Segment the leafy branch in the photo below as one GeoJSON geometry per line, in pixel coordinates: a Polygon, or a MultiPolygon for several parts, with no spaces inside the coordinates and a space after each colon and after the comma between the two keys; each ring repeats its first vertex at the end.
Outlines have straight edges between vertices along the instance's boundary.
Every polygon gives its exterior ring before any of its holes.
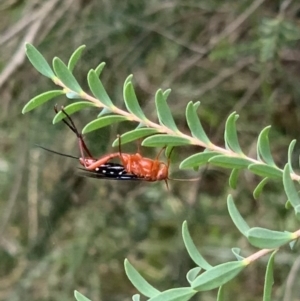
{"type": "MultiPolygon", "coordinates": [[[[205,148],[203,152],[194,154],[181,162],[180,168],[196,168],[208,163],[232,170],[229,182],[230,186],[234,188],[237,184],[238,174],[241,170],[246,169],[263,178],[253,192],[255,199],[259,196],[267,182],[272,179],[281,180],[288,200],[288,205],[294,209],[296,217],[300,219],[300,199],[293,181],[300,181],[300,176],[293,171],[292,164],[292,155],[296,140],[291,141],[287,155],[288,161],[283,170],[279,168],[272,157],[268,134],[271,127],[266,127],[260,132],[257,142],[257,154],[255,159],[251,158],[244,154],[239,143],[236,126],[236,122],[239,116],[234,112],[227,119],[224,135],[225,149],[212,143],[204,131],[197,113],[200,103],[189,102],[186,108],[185,116],[192,136],[185,134],[178,129],[167,102],[170,90],[156,92],[155,101],[158,123],[152,121],[147,118],[139,104],[132,82],[132,75],[128,76],[124,83],[123,90],[124,102],[127,110],[122,110],[114,105],[99,78],[104,67],[104,62],[88,72],[87,81],[92,94],[83,91],[72,72],[82,53],[84,46],[79,47],[71,56],[67,65],[58,58],[53,59],[52,68],[34,46],[26,44],[26,53],[33,66],[42,74],[52,80],[62,90],[54,90],[43,93],[30,100],[23,109],[23,113],[28,112],[56,97],[64,94],[68,98],[77,101],[65,107],[65,111],[70,115],[88,107],[100,108],[101,112],[96,120],[90,122],[83,128],[83,134],[123,121],[131,121],[139,124],[135,130],[124,133],[121,140],[123,144],[139,139],[144,138],[142,145],[150,147],[172,147],[182,145],[198,145],[205,148]]],[[[235,248],[231,249],[237,260],[218,265],[213,267],[206,261],[198,251],[189,233],[186,222],[183,224],[182,233],[186,249],[197,266],[188,272],[187,277],[190,286],[182,288],[176,288],[161,292],[150,285],[134,268],[126,259],[125,263],[125,270],[129,279],[140,292],[152,300],[188,300],[197,292],[219,288],[218,300],[223,300],[223,285],[235,277],[247,266],[261,257],[272,252],[267,267],[265,281],[264,300],[270,300],[273,281],[273,267],[275,254],[281,246],[290,243],[291,248],[300,235],[300,230],[293,232],[281,232],[258,227],[250,228],[237,209],[231,196],[228,196],[227,203],[229,214],[236,227],[252,246],[262,249],[246,258],[242,257],[240,249],[235,248]]],[[[53,123],[57,123],[65,117],[60,111],[54,118],[53,123]]],[[[75,296],[78,301],[87,301],[87,298],[76,292],[75,296]]],[[[133,300],[139,300],[139,295],[134,295],[133,300]]],[[[117,138],[112,145],[117,145],[117,138]]]]}
{"type": "MultiPolygon", "coordinates": [[[[28,112],[56,97],[65,94],[68,99],[83,99],[65,107],[65,111],[70,115],[88,107],[96,107],[102,109],[97,119],[87,124],[81,133],[85,134],[115,123],[126,121],[138,122],[137,128],[122,135],[122,144],[146,137],[142,143],[143,146],[156,147],[187,145],[197,145],[205,148],[204,152],[195,154],[182,161],[179,168],[197,168],[208,163],[225,168],[232,169],[230,180],[231,188],[236,186],[238,171],[246,168],[264,178],[254,191],[254,197],[258,196],[269,178],[278,179],[282,178],[283,170],[276,166],[271,154],[268,136],[270,126],[263,129],[258,137],[257,148],[257,158],[255,159],[246,156],[241,149],[238,140],[236,126],[236,122],[239,116],[234,111],[227,119],[224,136],[225,148],[213,144],[207,136],[196,113],[201,102],[189,102],[186,108],[186,120],[191,132],[191,136],[185,134],[178,129],[176,125],[170,109],[167,103],[167,99],[171,91],[170,89],[165,91],[157,90],[155,97],[155,102],[159,123],[152,122],[146,117],[139,104],[132,82],[132,75],[128,76],[123,85],[123,91],[124,101],[127,111],[121,109],[115,106],[104,88],[99,77],[106,63],[101,63],[94,69],[90,70],[87,76],[88,83],[93,96],[83,91],[72,72],[78,61],[85,46],[80,47],[72,54],[66,66],[58,57],[53,59],[53,70],[42,55],[32,44],[26,44],[26,54],[33,65],[39,72],[52,80],[57,85],[63,90],[54,90],[43,93],[30,100],[23,109],[23,113],[28,112]]],[[[288,160],[291,171],[291,177],[299,182],[300,176],[294,173],[291,163],[291,156],[296,142],[292,140],[288,153],[288,160]]],[[[54,124],[63,119],[64,115],[60,112],[53,119],[54,124]]],[[[115,139],[113,146],[117,145],[119,139],[115,139]]]]}

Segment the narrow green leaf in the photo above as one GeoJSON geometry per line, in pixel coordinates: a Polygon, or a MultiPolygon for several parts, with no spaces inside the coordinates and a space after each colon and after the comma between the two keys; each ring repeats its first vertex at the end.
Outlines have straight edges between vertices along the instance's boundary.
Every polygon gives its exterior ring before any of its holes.
{"type": "Polygon", "coordinates": [[[92,301],[77,291],[75,289],[74,294],[74,295],[77,301],[92,301]]]}
{"type": "Polygon", "coordinates": [[[163,94],[161,89],[159,89],[156,93],[155,98],[155,102],[158,116],[160,124],[167,127],[168,128],[175,132],[179,132],[177,127],[175,123],[172,115],[168,105],[163,94]]]}
{"type": "Polygon", "coordinates": [[[285,232],[275,231],[263,228],[258,227],[254,227],[247,231],[247,236],[249,243],[256,247],[261,248],[265,248],[270,249],[277,248],[289,242],[294,239],[296,239],[296,237],[293,233],[289,232],[285,232]]]}
{"type": "Polygon", "coordinates": [[[222,286],[220,286],[218,291],[217,300],[218,301],[225,301],[224,292],[224,287],[222,286]]]}
{"type": "Polygon", "coordinates": [[[188,230],[187,223],[188,222],[184,221],[182,227],[182,234],[185,246],[191,258],[197,265],[205,270],[208,270],[212,268],[212,267],[203,257],[199,252],[196,247],[192,239],[188,230]]]}
{"type": "Polygon", "coordinates": [[[165,149],[165,157],[171,160],[171,155],[173,154],[174,148],[173,146],[167,146],[165,149]]]}
{"type": "Polygon", "coordinates": [[[168,89],[163,92],[164,100],[167,101],[167,99],[169,96],[171,92],[171,89],[168,89]]]}
{"type": "MultiPolygon", "coordinates": [[[[288,199],[285,204],[285,209],[288,210],[292,209],[293,207],[290,201],[288,199]]],[[[300,205],[297,205],[295,208],[299,207],[300,205]]]]}
{"type": "Polygon", "coordinates": [[[82,89],[73,75],[68,68],[59,58],[55,57],[53,60],[53,68],[57,76],[64,84],[67,87],[71,90],[79,94],[82,92],[82,89]]]}
{"type": "Polygon", "coordinates": [[[124,263],[126,275],[133,285],[139,292],[147,297],[151,298],[156,296],[160,294],[160,291],[156,289],[145,280],[139,273],[130,263],[126,258],[124,262],[124,263]]]}
{"type": "Polygon", "coordinates": [[[247,236],[247,232],[248,232],[250,228],[246,222],[240,214],[235,205],[233,199],[231,195],[228,195],[227,201],[227,205],[230,216],[233,222],[239,231],[245,236],[247,236]]]}
{"type": "Polygon", "coordinates": [[[271,166],[276,167],[276,165],[271,154],[268,134],[269,134],[270,126],[268,126],[262,130],[258,138],[257,147],[257,153],[259,154],[259,158],[263,160],[267,165],[271,166]]]}
{"type": "Polygon", "coordinates": [[[191,297],[197,293],[196,291],[189,287],[184,287],[180,288],[176,288],[167,290],[154,297],[151,298],[147,301],[186,301],[190,299],[191,297]]]}
{"type": "Polygon", "coordinates": [[[243,261],[232,261],[234,262],[229,262],[221,264],[210,269],[206,271],[199,276],[192,282],[191,287],[198,291],[204,291],[211,290],[220,286],[228,282],[232,279],[244,269],[246,265],[243,261]]]}
{"type": "Polygon", "coordinates": [[[98,76],[94,70],[90,70],[88,74],[88,78],[87,78],[90,89],[95,97],[102,103],[109,108],[113,108],[114,106],[111,100],[103,86],[98,76]]]}
{"type": "Polygon", "coordinates": [[[100,117],[105,115],[113,113],[112,112],[112,111],[105,107],[104,107],[98,115],[97,117],[100,117]]]}
{"type": "Polygon", "coordinates": [[[263,300],[264,301],[271,301],[272,299],[271,297],[272,293],[272,289],[274,282],[273,272],[274,262],[275,255],[277,251],[274,251],[271,255],[268,261],[265,277],[263,300]]]}
{"type": "Polygon", "coordinates": [[[147,119],[142,110],[138,102],[134,89],[133,84],[130,82],[126,84],[123,89],[123,94],[124,100],[127,110],[137,117],[141,120],[143,121],[147,121],[147,119]]]}
{"type": "Polygon", "coordinates": [[[300,205],[300,200],[299,196],[298,191],[297,191],[290,174],[289,164],[287,163],[285,166],[283,173],[283,181],[284,189],[289,201],[292,205],[294,208],[300,205]]]}
{"type": "Polygon", "coordinates": [[[300,220],[300,205],[298,205],[294,207],[295,214],[297,219],[300,220]]]}
{"type": "Polygon", "coordinates": [[[232,248],[232,250],[231,248],[232,252],[235,256],[238,261],[240,261],[244,259],[245,258],[241,256],[240,253],[241,249],[239,248],[232,248]]]}
{"type": "MultiPolygon", "coordinates": [[[[156,131],[158,130],[151,128],[140,128],[132,131],[127,132],[121,136],[121,143],[122,145],[138,139],[142,138],[146,136],[152,135],[158,132],[156,131]]],[[[118,145],[119,143],[119,139],[117,138],[113,143],[112,145],[113,147],[118,145]]]]}
{"type": "Polygon", "coordinates": [[[72,92],[67,92],[66,95],[67,98],[72,99],[81,99],[82,98],[81,95],[78,94],[78,93],[71,91],[72,92]]]}
{"type": "Polygon", "coordinates": [[[247,159],[243,158],[231,157],[224,155],[218,155],[209,159],[209,163],[225,168],[247,168],[248,166],[248,165],[252,162],[247,159]]]}
{"type": "Polygon", "coordinates": [[[203,151],[205,152],[198,153],[191,156],[187,158],[182,161],[179,167],[181,169],[187,169],[202,166],[206,164],[208,164],[209,159],[219,154],[216,152],[206,151],[208,152],[203,151]]]}
{"type": "Polygon", "coordinates": [[[145,139],[142,144],[144,146],[153,147],[157,147],[174,146],[187,145],[191,144],[190,140],[186,138],[171,135],[163,134],[159,134],[152,136],[145,139]]]}
{"type": "Polygon", "coordinates": [[[296,139],[292,140],[289,146],[288,153],[288,160],[289,168],[291,173],[294,173],[292,165],[292,156],[295,144],[296,144],[296,140],[294,140],[296,139]]]}
{"type": "Polygon", "coordinates": [[[140,301],[140,295],[138,294],[136,294],[132,296],[132,300],[135,301],[140,301]]]}
{"type": "Polygon", "coordinates": [[[105,62],[102,62],[96,67],[95,72],[98,77],[100,77],[101,74],[106,64],[105,62]]]}
{"type": "Polygon", "coordinates": [[[136,129],[143,128],[145,127],[145,124],[143,123],[139,123],[136,127],[136,129]]]}
{"type": "MultiPolygon", "coordinates": [[[[64,111],[69,115],[71,115],[85,108],[90,107],[95,107],[95,104],[87,101],[83,101],[79,102],[73,103],[65,107],[64,106],[64,111]]],[[[66,117],[64,113],[61,111],[59,111],[55,116],[53,120],[53,124],[55,124],[57,123],[66,117]]]]}
{"type": "Polygon", "coordinates": [[[256,187],[254,191],[253,192],[253,197],[257,200],[261,193],[264,187],[267,183],[269,180],[269,178],[264,178],[256,187]]]}
{"type": "Polygon", "coordinates": [[[239,115],[234,112],[231,114],[230,114],[226,121],[224,138],[226,143],[230,149],[231,150],[238,154],[243,155],[243,153],[240,147],[238,140],[236,126],[236,120],[238,119],[239,115]]]}
{"type": "Polygon", "coordinates": [[[200,101],[193,103],[194,108],[197,113],[197,111],[200,105],[200,101]]]}
{"type": "Polygon", "coordinates": [[[124,121],[127,121],[128,119],[127,117],[116,115],[111,115],[107,116],[101,117],[89,123],[83,128],[82,133],[85,134],[107,126],[112,124],[124,121]]]}
{"type": "Polygon", "coordinates": [[[26,54],[29,60],[36,70],[45,76],[52,79],[55,78],[55,75],[50,66],[45,59],[41,53],[32,45],[28,43],[26,43],[25,46],[26,50],[26,54]]]}
{"type": "Polygon", "coordinates": [[[195,279],[201,270],[201,268],[200,267],[196,267],[192,269],[187,273],[186,277],[187,281],[191,284],[195,279]]]}
{"type": "Polygon", "coordinates": [[[255,174],[263,177],[274,178],[281,178],[282,176],[282,170],[276,167],[265,165],[267,164],[258,163],[257,165],[256,163],[248,166],[248,169],[254,173],[255,174]]]}
{"type": "Polygon", "coordinates": [[[240,169],[233,169],[229,178],[229,184],[232,189],[236,189],[237,185],[238,176],[239,176],[240,169]]]}
{"type": "Polygon", "coordinates": [[[295,245],[296,245],[299,240],[299,238],[295,240],[294,240],[289,243],[289,246],[291,250],[294,250],[295,245]]]}
{"type": "Polygon", "coordinates": [[[32,99],[23,107],[22,112],[24,114],[32,110],[46,102],[56,97],[64,94],[65,93],[61,90],[51,90],[53,91],[48,91],[39,95],[38,95],[32,99]]]}
{"type": "Polygon", "coordinates": [[[123,87],[125,88],[127,84],[132,82],[133,75],[131,73],[129,76],[128,75],[126,79],[125,79],[123,87]]]}
{"type": "Polygon", "coordinates": [[[193,104],[193,102],[189,102],[186,108],[186,117],[187,123],[190,129],[192,136],[198,139],[208,145],[211,143],[204,130],[198,116],[196,110],[198,105],[199,107],[200,103],[200,102],[193,104]]]}
{"type": "Polygon", "coordinates": [[[74,51],[69,60],[68,65],[68,69],[72,72],[77,63],[81,56],[83,51],[86,47],[85,45],[82,45],[80,46],[74,51]]]}

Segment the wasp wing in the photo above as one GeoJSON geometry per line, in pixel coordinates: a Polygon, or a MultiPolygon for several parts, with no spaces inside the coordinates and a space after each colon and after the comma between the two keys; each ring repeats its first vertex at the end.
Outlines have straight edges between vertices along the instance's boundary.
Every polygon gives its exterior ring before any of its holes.
{"type": "Polygon", "coordinates": [[[100,179],[121,180],[142,180],[135,175],[127,172],[123,165],[116,163],[107,163],[98,167],[94,170],[88,170],[83,168],[79,168],[80,170],[79,175],[82,176],[100,179]]]}

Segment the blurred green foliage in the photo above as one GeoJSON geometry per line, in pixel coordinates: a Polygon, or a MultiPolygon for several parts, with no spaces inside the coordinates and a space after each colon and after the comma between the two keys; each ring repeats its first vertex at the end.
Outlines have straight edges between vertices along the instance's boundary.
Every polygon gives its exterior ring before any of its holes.
{"type": "MultiPolygon", "coordinates": [[[[255,149],[255,139],[262,128],[271,123],[270,139],[276,163],[282,166],[286,159],[286,151],[290,140],[297,137],[299,132],[300,64],[299,40],[300,8],[297,1],[171,1],[73,1],[5,1],[0,4],[1,18],[0,93],[1,97],[0,132],[0,300],[25,301],[74,300],[72,290],[76,289],[93,300],[127,300],[136,292],[126,277],[122,266],[125,256],[158,289],[186,285],[185,274],[193,265],[184,248],[180,232],[182,221],[187,220],[195,243],[210,262],[220,263],[233,257],[229,249],[233,246],[241,247],[250,253],[254,251],[240,235],[229,218],[226,207],[228,173],[210,166],[200,171],[201,179],[198,183],[186,182],[171,183],[171,192],[167,191],[162,183],[136,183],[92,180],[78,177],[74,174],[78,165],[75,160],[55,156],[35,147],[35,143],[66,153],[78,155],[76,139],[62,124],[53,126],[51,122],[54,115],[51,102],[26,115],[21,115],[21,109],[30,98],[52,87],[51,82],[39,75],[24,57],[24,39],[35,45],[49,60],[56,55],[65,59],[81,44],[86,44],[87,48],[74,72],[82,87],[87,90],[86,75],[88,70],[104,60],[107,65],[101,78],[111,97],[118,106],[122,106],[122,84],[129,73],[134,75],[135,87],[143,110],[150,119],[155,119],[153,95],[158,88],[172,88],[169,103],[179,129],[188,131],[183,112],[190,99],[201,101],[200,117],[211,140],[218,145],[223,145],[223,135],[226,118],[234,110],[241,115],[238,124],[239,140],[244,151],[251,157],[255,149]]],[[[234,197],[241,212],[250,224],[281,230],[294,230],[297,226],[289,211],[284,210],[285,197],[276,184],[268,184],[258,203],[253,200],[252,192],[259,180],[249,172],[240,176],[234,197]]],[[[256,263],[225,289],[226,299],[261,300],[264,266],[256,263]]],[[[286,279],[298,255],[282,252],[276,257],[274,299],[297,300],[296,287],[284,288],[286,279]]],[[[132,124],[124,123],[121,127],[115,126],[86,135],[86,139],[93,153],[101,154],[112,151],[111,145],[117,134],[132,128],[132,124]]],[[[171,174],[182,178],[196,175],[179,171],[176,162],[200,149],[177,147],[173,155],[171,174]]],[[[80,128],[99,114],[92,108],[75,115],[75,122],[80,128]]],[[[216,300],[216,291],[195,295],[194,300],[216,300]]],[[[147,156],[154,156],[158,150],[144,149],[147,156]]],[[[126,145],[126,151],[136,151],[137,145],[126,145]]],[[[66,100],[62,97],[58,105],[66,104],[66,100]]],[[[299,155],[299,145],[294,149],[299,155]]]]}

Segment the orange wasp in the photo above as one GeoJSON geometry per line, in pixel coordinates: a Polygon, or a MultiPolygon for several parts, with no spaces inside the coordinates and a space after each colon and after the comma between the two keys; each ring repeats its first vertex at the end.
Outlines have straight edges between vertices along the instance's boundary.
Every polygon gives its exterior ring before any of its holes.
{"type": "MultiPolygon", "coordinates": [[[[61,110],[65,115],[68,120],[64,119],[62,121],[77,135],[81,156],[79,159],[80,164],[84,166],[84,170],[81,174],[88,177],[103,178],[108,178],[118,180],[138,180],[151,181],[151,182],[164,180],[168,189],[168,184],[167,180],[169,179],[168,174],[170,162],[170,158],[167,163],[158,160],[164,148],[160,151],[154,160],[149,158],[144,157],[139,153],[133,154],[123,153],[121,150],[121,139],[119,135],[119,151],[117,152],[105,155],[97,159],[92,156],[84,141],[82,134],[78,132],[76,126],[71,118],[62,107],[61,110]],[[108,162],[117,157],[120,160],[121,164],[108,162]]],[[[58,113],[57,106],[53,109],[58,113]]]]}

